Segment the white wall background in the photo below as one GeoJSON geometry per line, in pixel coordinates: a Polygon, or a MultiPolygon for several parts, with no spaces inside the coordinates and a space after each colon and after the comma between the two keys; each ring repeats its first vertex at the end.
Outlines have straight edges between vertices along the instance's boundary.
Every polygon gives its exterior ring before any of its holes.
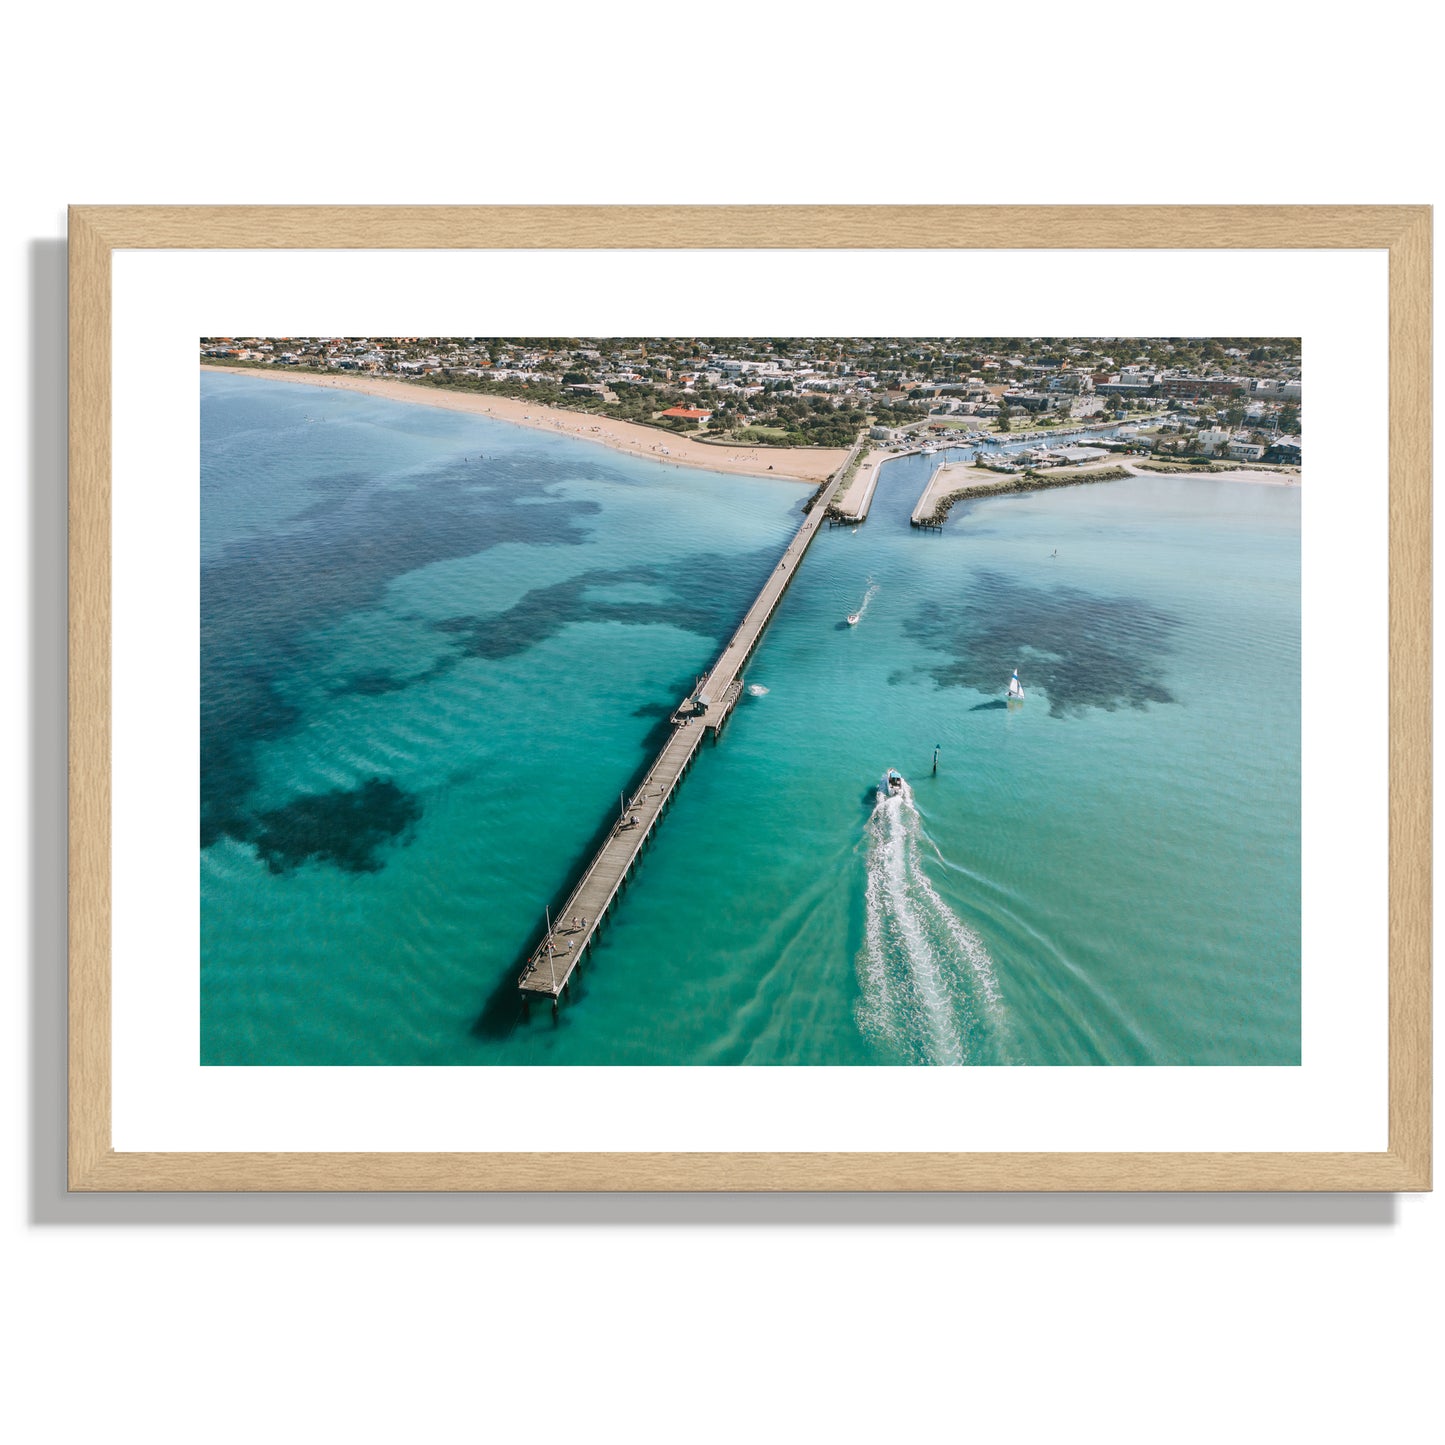
{"type": "Polygon", "coordinates": [[[6,694],[0,828],[4,990],[0,1011],[0,1295],[7,1340],[0,1429],[16,1440],[781,1439],[953,1437],[1133,1441],[1436,1438],[1445,1415],[1432,1376],[1441,1351],[1442,1212],[1434,1198],[485,1200],[73,1198],[63,1195],[63,700],[63,209],[68,202],[913,201],[1432,202],[1438,193],[1438,76],[1409,6],[1392,1],[1338,20],[1273,16],[1233,2],[1169,17],[1158,7],[992,7],[976,21],[959,5],[874,8],[855,22],[838,7],[638,5],[522,8],[307,6],[89,5],[16,12],[7,19],[0,435],[6,480],[0,536],[0,661],[6,694]]]}

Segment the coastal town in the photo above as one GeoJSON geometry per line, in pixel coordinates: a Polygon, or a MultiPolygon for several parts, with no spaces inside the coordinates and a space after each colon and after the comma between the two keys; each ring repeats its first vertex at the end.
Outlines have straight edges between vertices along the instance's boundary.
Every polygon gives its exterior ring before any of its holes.
{"type": "MultiPolygon", "coordinates": [[[[1239,338],[647,338],[207,337],[200,340],[201,363],[316,378],[387,380],[445,392],[492,396],[649,428],[708,448],[849,449],[860,435],[885,448],[998,444],[1026,439],[1044,442],[1026,461],[1032,466],[1064,465],[1075,459],[1048,449],[1049,435],[1079,431],[1112,432],[1107,446],[1185,466],[1220,463],[1297,469],[1301,462],[1301,358],[1298,340],[1239,338]]],[[[991,463],[995,470],[1017,470],[1023,463],[1014,456],[991,463]]],[[[672,455],[664,439],[651,449],[672,455]]],[[[991,465],[982,449],[974,460],[991,465]]]]}

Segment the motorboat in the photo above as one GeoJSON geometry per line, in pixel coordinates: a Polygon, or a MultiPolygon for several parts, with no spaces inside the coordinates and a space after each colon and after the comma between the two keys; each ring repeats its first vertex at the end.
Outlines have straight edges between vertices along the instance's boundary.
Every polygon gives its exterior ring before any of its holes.
{"type": "Polygon", "coordinates": [[[885,783],[888,796],[896,796],[902,793],[904,782],[902,775],[895,769],[890,768],[885,775],[885,783]]]}
{"type": "Polygon", "coordinates": [[[861,618],[861,612],[847,615],[847,622],[850,627],[858,624],[861,618]]]}

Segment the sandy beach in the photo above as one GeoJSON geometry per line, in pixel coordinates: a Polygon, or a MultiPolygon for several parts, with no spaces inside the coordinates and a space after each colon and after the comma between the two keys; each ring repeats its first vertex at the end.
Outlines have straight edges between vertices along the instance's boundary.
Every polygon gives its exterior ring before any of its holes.
{"type": "Polygon", "coordinates": [[[561,433],[662,462],[728,474],[781,478],[812,484],[825,480],[848,456],[847,448],[765,448],[712,444],[675,436],[651,427],[502,396],[445,390],[393,379],[365,376],[330,376],[203,364],[201,369],[255,377],[261,380],[313,386],[319,389],[346,390],[389,399],[488,416],[514,424],[561,433]]]}
{"type": "MultiPolygon", "coordinates": [[[[940,465],[935,469],[913,513],[915,519],[932,517],[946,497],[976,490],[990,490],[1015,478],[1010,474],[977,468],[970,463],[950,463],[940,465]]],[[[1244,469],[1192,474],[1187,472],[1159,472],[1124,463],[1123,467],[1130,475],[1145,477],[1174,477],[1192,480],[1197,477],[1212,481],[1233,482],[1280,487],[1299,487],[1299,473],[1282,473],[1244,469]]],[[[1084,479],[1084,473],[1119,469],[1120,463],[1117,458],[1105,458],[1095,463],[1065,469],[1066,474],[1084,479]]],[[[1039,476],[1047,481],[1050,472],[1044,470],[1039,476]]]]}
{"type": "MultiPolygon", "coordinates": [[[[928,516],[945,497],[952,493],[995,486],[1010,479],[1010,474],[977,468],[969,463],[948,463],[937,468],[916,509],[917,515],[928,516]]],[[[1154,471],[1127,463],[1121,463],[1132,475],[1146,477],[1168,477],[1186,480],[1199,479],[1222,482],[1238,482],[1256,485],[1299,487],[1301,479],[1299,473],[1284,473],[1244,469],[1198,473],[1154,471]]],[[[1121,466],[1120,459],[1109,457],[1087,465],[1067,468],[1068,473],[1083,473],[1121,466]]],[[[1039,474],[1046,479],[1050,472],[1044,471],[1039,474]]]]}
{"type": "MultiPolygon", "coordinates": [[[[1225,471],[1200,472],[1196,475],[1203,480],[1245,483],[1259,485],[1287,487],[1300,487],[1302,475],[1298,472],[1275,472],[1247,469],[1234,469],[1225,471]]],[[[1169,476],[1188,479],[1191,474],[1187,471],[1161,472],[1130,465],[1129,470],[1138,476],[1169,476]]]]}

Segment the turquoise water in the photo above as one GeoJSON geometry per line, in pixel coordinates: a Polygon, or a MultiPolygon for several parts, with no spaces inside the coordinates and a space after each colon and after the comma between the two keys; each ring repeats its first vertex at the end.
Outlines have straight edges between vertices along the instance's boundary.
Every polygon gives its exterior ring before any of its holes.
{"type": "Polygon", "coordinates": [[[512,989],[520,958],[658,740],[664,710],[714,658],[797,524],[805,487],[714,477],[467,415],[243,377],[202,376],[202,1061],[257,1064],[738,1063],[1292,1064],[1300,1055],[1300,491],[1166,476],[956,506],[942,534],[907,527],[932,458],[887,464],[867,525],[821,532],[746,672],[750,687],[719,744],[705,748],[561,1013],[520,1016],[512,989]],[[903,797],[879,800],[877,782],[890,765],[910,780],[903,797]],[[1015,665],[1029,696],[1011,709],[1001,699],[1015,665]]]}

